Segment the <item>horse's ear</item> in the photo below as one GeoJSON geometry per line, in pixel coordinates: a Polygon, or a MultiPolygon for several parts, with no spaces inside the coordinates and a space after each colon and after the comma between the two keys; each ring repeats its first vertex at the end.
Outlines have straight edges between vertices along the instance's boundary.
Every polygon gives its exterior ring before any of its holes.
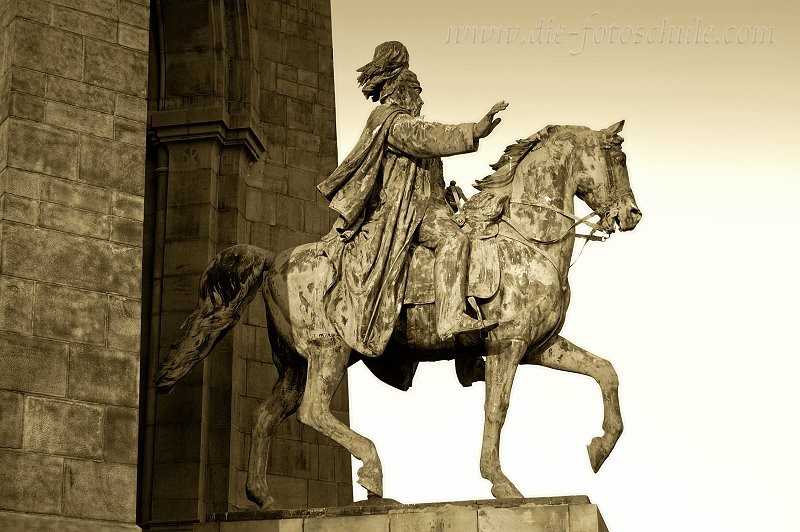
{"type": "Polygon", "coordinates": [[[624,125],[625,121],[625,120],[623,119],[605,129],[604,131],[610,135],[615,135],[621,131],[624,125]]]}

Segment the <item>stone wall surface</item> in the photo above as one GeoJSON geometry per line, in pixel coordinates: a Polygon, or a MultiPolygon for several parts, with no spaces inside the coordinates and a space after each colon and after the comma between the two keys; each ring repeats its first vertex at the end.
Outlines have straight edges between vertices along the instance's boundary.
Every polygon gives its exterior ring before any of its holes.
{"type": "Polygon", "coordinates": [[[141,280],[147,98],[148,0],[0,0],[0,291],[0,529],[92,530],[135,528],[141,280]]]}
{"type": "MultiPolygon", "coordinates": [[[[153,47],[151,52],[149,122],[151,132],[146,190],[153,221],[145,230],[145,285],[149,322],[145,326],[144,415],[141,507],[144,526],[180,527],[210,515],[254,507],[244,496],[253,409],[270,395],[276,375],[267,334],[263,302],[258,296],[233,330],[204,362],[196,366],[168,396],[157,396],[150,380],[159,362],[169,355],[169,345],[178,338],[180,325],[195,306],[200,275],[207,264],[220,251],[233,244],[246,243],[277,251],[317,239],[328,231],[332,220],[325,200],[315,188],[337,165],[329,0],[162,0],[152,9],[153,47]]],[[[293,416],[280,426],[268,472],[272,492],[281,505],[296,507],[345,504],[352,500],[350,455],[333,442],[304,427],[293,416]]],[[[344,381],[332,403],[337,417],[348,423],[347,385],[344,381]]]]}
{"type": "MultiPolygon", "coordinates": [[[[169,396],[156,398],[150,379],[195,303],[199,275],[215,254],[233,243],[250,243],[275,251],[320,238],[330,228],[330,211],[315,187],[336,165],[330,0],[160,0],[151,6],[149,0],[0,0],[0,368],[0,528],[103,529],[135,528],[186,527],[212,513],[252,508],[244,493],[253,408],[266,397],[275,378],[261,300],[256,300],[234,331],[169,396]]],[[[269,466],[271,486],[280,504],[299,507],[345,504],[352,500],[350,455],[333,442],[304,427],[293,416],[280,427],[269,466]]],[[[348,423],[347,381],[332,401],[336,416],[348,423]]]]}

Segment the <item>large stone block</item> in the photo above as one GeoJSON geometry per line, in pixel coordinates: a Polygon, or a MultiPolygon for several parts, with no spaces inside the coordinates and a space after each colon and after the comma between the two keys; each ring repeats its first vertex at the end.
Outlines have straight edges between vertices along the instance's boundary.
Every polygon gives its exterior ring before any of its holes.
{"type": "Polygon", "coordinates": [[[319,53],[317,44],[303,39],[287,36],[286,38],[286,63],[305,70],[316,72],[319,68],[318,57],[319,53]]]}
{"type": "Polygon", "coordinates": [[[394,532],[443,531],[465,532],[522,531],[547,532],[608,532],[596,507],[589,502],[586,496],[531,499],[511,499],[406,505],[387,503],[383,505],[354,505],[338,507],[280,510],[261,512],[244,511],[216,514],[209,523],[195,525],[194,532],[276,531],[286,523],[305,532],[333,532],[390,531],[394,532]],[[573,515],[586,517],[573,519],[573,515]]]}
{"type": "Polygon", "coordinates": [[[58,532],[141,532],[140,528],[134,524],[112,523],[105,521],[89,520],[81,518],[73,518],[58,516],[52,516],[36,514],[25,514],[6,512],[0,512],[0,530],[17,531],[58,532]]]}
{"type": "Polygon", "coordinates": [[[61,509],[62,497],[63,465],[63,458],[59,457],[13,451],[0,450],[0,509],[22,512],[59,513],[61,509]]]}
{"type": "Polygon", "coordinates": [[[198,273],[202,273],[208,264],[213,258],[212,251],[209,247],[209,242],[205,239],[197,239],[172,242],[168,242],[165,247],[165,260],[164,275],[180,275],[198,273]]]}
{"type": "Polygon", "coordinates": [[[68,7],[80,11],[114,19],[118,17],[117,0],[53,0],[54,3],[68,7]]]}
{"type": "Polygon", "coordinates": [[[96,459],[102,459],[103,441],[103,407],[96,405],[32,396],[27,396],[25,403],[23,442],[23,448],[28,451],[96,459]]]}
{"type": "Polygon", "coordinates": [[[41,180],[40,196],[43,201],[69,206],[76,208],[107,214],[110,209],[112,193],[104,188],[81,184],[74,181],[52,177],[44,176],[41,180]]]}
{"type": "Polygon", "coordinates": [[[112,213],[116,216],[128,218],[133,220],[144,221],[144,198],[141,196],[123,193],[124,192],[114,192],[112,203],[112,213]]]}
{"type": "Polygon", "coordinates": [[[22,445],[23,427],[23,395],[19,393],[2,390],[0,390],[0,447],[11,448],[20,448],[22,445]]]}
{"type": "Polygon", "coordinates": [[[104,433],[104,461],[136,465],[137,459],[138,431],[138,409],[113,406],[107,406],[106,411],[104,433]]]}
{"type": "Polygon", "coordinates": [[[289,167],[289,194],[294,197],[300,198],[306,200],[313,201],[316,199],[317,191],[316,186],[320,178],[317,172],[295,167],[289,167]]]}
{"type": "MultiPolygon", "coordinates": [[[[389,516],[385,514],[379,514],[377,515],[315,517],[303,519],[304,532],[353,532],[357,531],[384,532],[389,532],[390,528],[389,516]]],[[[466,530],[462,532],[470,532],[466,530]]]]}
{"type": "Polygon", "coordinates": [[[338,505],[338,485],[334,482],[326,482],[314,480],[309,480],[308,508],[318,508],[333,507],[338,505]]]}
{"type": "Polygon", "coordinates": [[[184,462],[168,464],[166,463],[159,463],[154,466],[154,483],[153,500],[168,500],[197,498],[199,495],[199,487],[201,466],[199,462],[184,462]]]}
{"type": "Polygon", "coordinates": [[[30,335],[32,331],[33,291],[34,285],[33,281],[4,276],[0,276],[0,329],[17,333],[30,335]]]}
{"type": "Polygon", "coordinates": [[[55,5],[53,8],[53,24],[57,27],[65,29],[78,34],[110,42],[115,42],[117,34],[117,25],[116,21],[111,19],[55,5]]]}
{"type": "Polygon", "coordinates": [[[337,483],[338,487],[338,506],[350,506],[353,502],[353,489],[352,478],[346,482],[341,482],[337,483]]]}
{"type": "Polygon", "coordinates": [[[146,145],[146,126],[144,122],[132,120],[119,116],[117,116],[114,122],[114,138],[119,141],[143,147],[146,145]]]}
{"type": "Polygon", "coordinates": [[[63,509],[63,515],[128,522],[134,522],[136,515],[136,483],[137,475],[136,466],[111,463],[68,459],[65,464],[65,478],[63,509]]]}
{"type": "Polygon", "coordinates": [[[139,349],[141,328],[141,303],[139,299],[130,299],[113,296],[109,296],[108,335],[107,333],[108,347],[125,351],[138,353],[139,349]]]}
{"type": "Polygon", "coordinates": [[[283,507],[294,508],[303,508],[308,506],[308,483],[307,479],[267,474],[267,483],[275,497],[283,507]]]}
{"type": "Polygon", "coordinates": [[[119,30],[118,41],[120,45],[146,52],[148,50],[149,38],[149,33],[147,29],[135,27],[124,24],[119,24],[119,30]]]}
{"type": "Polygon", "coordinates": [[[12,38],[12,48],[9,54],[9,63],[68,78],[79,80],[83,74],[83,39],[81,35],[22,19],[17,19],[11,24],[12,38]]]}
{"type": "Polygon", "coordinates": [[[43,98],[23,93],[13,92],[9,94],[8,109],[9,116],[13,116],[39,122],[43,121],[45,114],[45,103],[43,98]]]}
{"type": "Polygon", "coordinates": [[[147,54],[142,51],[133,50],[122,46],[86,38],[86,52],[85,79],[88,83],[115,90],[123,93],[146,98],[147,90],[147,54]]]}
{"type": "Polygon", "coordinates": [[[169,184],[167,196],[167,205],[171,207],[193,205],[200,205],[204,204],[211,207],[211,202],[217,191],[216,182],[218,180],[212,178],[212,173],[210,169],[200,169],[181,171],[170,171],[169,176],[169,184]]]}
{"type": "Polygon", "coordinates": [[[155,453],[157,462],[167,464],[175,462],[199,461],[199,455],[201,435],[198,424],[170,424],[160,423],[155,430],[155,453]]]}
{"type": "Polygon", "coordinates": [[[292,98],[287,98],[286,114],[286,123],[287,127],[310,133],[314,130],[314,106],[312,103],[292,98]]]}
{"type": "Polygon", "coordinates": [[[130,96],[123,94],[118,94],[115,109],[115,114],[119,116],[140,122],[146,122],[147,118],[147,101],[145,98],[130,96]]]}
{"type": "Polygon", "coordinates": [[[44,24],[50,24],[52,17],[52,13],[51,4],[43,0],[24,0],[22,1],[18,1],[16,7],[18,11],[14,14],[18,17],[23,18],[44,24]]]}
{"type": "Polygon", "coordinates": [[[144,196],[144,186],[145,149],[141,146],[84,135],[81,139],[80,154],[80,166],[79,179],[84,182],[134,195],[144,196]]]}
{"type": "Polygon", "coordinates": [[[45,94],[46,98],[53,101],[60,102],[80,107],[108,113],[113,113],[115,108],[115,94],[113,91],[56,76],[48,76],[45,94]]]}
{"type": "Polygon", "coordinates": [[[34,302],[34,334],[43,337],[101,345],[105,345],[105,332],[107,312],[107,294],[74,289],[66,286],[39,283],[36,288],[34,302]]]}
{"type": "Polygon", "coordinates": [[[110,239],[114,241],[138,247],[142,246],[143,238],[143,222],[125,218],[111,217],[111,232],[110,239]]]}
{"type": "Polygon", "coordinates": [[[14,140],[8,143],[8,166],[30,171],[71,179],[77,178],[77,159],[78,135],[72,131],[47,125],[15,119],[9,119],[9,138],[14,140]]]}
{"type": "Polygon", "coordinates": [[[92,290],[98,290],[136,298],[140,297],[141,283],[141,249],[42,229],[36,229],[25,226],[10,226],[3,228],[1,269],[5,274],[54,282],[92,290]]]}
{"type": "Polygon", "coordinates": [[[107,138],[114,138],[114,119],[113,115],[58,102],[47,101],[45,107],[44,122],[52,125],[79,132],[107,138]]]}
{"type": "Polygon", "coordinates": [[[0,187],[5,186],[5,192],[21,197],[39,200],[40,196],[40,182],[43,180],[40,174],[25,171],[13,168],[5,168],[0,174],[0,187]]]}
{"type": "Polygon", "coordinates": [[[70,349],[70,360],[68,388],[68,397],[85,401],[135,407],[138,405],[138,391],[139,373],[138,354],[91,346],[73,345],[70,349]]]}
{"type": "Polygon", "coordinates": [[[120,0],[119,5],[119,21],[123,23],[145,29],[149,28],[149,10],[146,5],[142,5],[130,2],[124,0],[120,0]]]}
{"type": "Polygon", "coordinates": [[[202,205],[191,205],[176,207],[168,207],[167,211],[166,232],[166,238],[169,240],[178,240],[198,238],[207,238],[213,236],[217,223],[217,213],[215,209],[208,204],[202,205]]]}
{"type": "Polygon", "coordinates": [[[35,225],[38,218],[39,208],[38,202],[27,198],[23,198],[9,194],[0,196],[0,212],[2,212],[2,219],[28,225],[35,225]]]}
{"type": "Polygon", "coordinates": [[[65,343],[4,332],[0,333],[0,389],[13,390],[57,396],[65,396],[67,387],[68,347],[65,343]]]}
{"type": "Polygon", "coordinates": [[[567,505],[542,506],[536,505],[521,505],[513,507],[499,508],[489,507],[479,509],[478,514],[478,529],[482,532],[501,532],[512,529],[518,529],[522,528],[539,532],[560,532],[569,531],[569,510],[567,505]]]}
{"type": "MultiPolygon", "coordinates": [[[[477,530],[475,510],[468,506],[443,504],[435,507],[393,511],[389,511],[389,525],[392,532],[443,531],[448,530],[466,532],[477,530]]],[[[508,528],[503,530],[520,530],[513,528],[508,528]]],[[[530,530],[540,532],[535,527],[530,530]]],[[[564,530],[559,532],[568,532],[564,530]]]]}
{"type": "Polygon", "coordinates": [[[336,481],[335,468],[335,456],[336,454],[334,446],[324,445],[319,445],[318,449],[319,459],[319,469],[318,476],[320,480],[327,481],[336,481]]]}
{"type": "Polygon", "coordinates": [[[38,96],[44,96],[47,77],[44,73],[13,65],[8,65],[9,68],[8,73],[10,76],[10,83],[9,90],[14,91],[22,92],[38,96]]]}
{"type": "Polygon", "coordinates": [[[64,205],[42,202],[39,209],[39,227],[53,229],[79,235],[102,239],[108,239],[111,233],[111,228],[109,216],[90,211],[72,208],[64,205]]]}
{"type": "Polygon", "coordinates": [[[276,221],[277,225],[290,228],[295,231],[302,231],[304,226],[303,201],[296,198],[288,197],[284,197],[276,210],[276,221]]]}

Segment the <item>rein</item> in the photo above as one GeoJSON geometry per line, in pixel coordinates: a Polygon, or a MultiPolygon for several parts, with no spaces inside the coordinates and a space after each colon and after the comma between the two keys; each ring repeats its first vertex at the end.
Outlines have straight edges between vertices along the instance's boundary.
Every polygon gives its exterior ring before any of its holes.
{"type": "MultiPolygon", "coordinates": [[[[576,227],[583,223],[593,228],[589,235],[577,234],[574,236],[586,239],[585,240],[575,260],[570,263],[567,270],[574,266],[581,257],[586,246],[590,240],[604,242],[611,236],[607,235],[594,236],[594,232],[600,230],[596,225],[587,220],[597,213],[593,212],[582,218],[579,218],[566,212],[562,212],[564,215],[577,220],[562,236],[557,239],[546,241],[527,237],[515,226],[507,216],[503,216],[499,219],[509,226],[519,238],[513,237],[509,235],[501,235],[518,242],[540,253],[549,262],[556,272],[560,280],[562,277],[562,273],[556,265],[544,251],[538,248],[535,244],[551,244],[560,242],[568,236],[576,227]]],[[[512,203],[549,207],[551,206],[516,202],[512,203]]],[[[560,210],[552,206],[553,211],[557,212],[560,210]]]]}
{"type": "Polygon", "coordinates": [[[557,213],[573,221],[572,225],[562,234],[558,237],[553,239],[539,239],[535,237],[527,237],[520,231],[516,227],[508,216],[503,215],[500,219],[508,225],[523,238],[527,241],[537,244],[549,245],[561,242],[571,235],[580,225],[585,225],[591,229],[590,234],[586,235],[575,232],[574,236],[578,238],[582,238],[588,241],[597,241],[604,242],[611,236],[607,234],[595,236],[594,233],[603,230],[596,224],[588,220],[594,216],[598,215],[598,211],[593,211],[585,216],[580,217],[548,204],[517,201],[509,201],[510,204],[516,204],[544,208],[557,213]]]}

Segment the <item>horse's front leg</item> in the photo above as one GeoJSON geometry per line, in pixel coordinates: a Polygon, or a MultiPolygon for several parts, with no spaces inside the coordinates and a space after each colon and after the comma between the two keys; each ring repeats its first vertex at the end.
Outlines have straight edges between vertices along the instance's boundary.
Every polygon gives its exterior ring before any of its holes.
{"type": "Polygon", "coordinates": [[[524,358],[521,363],[536,364],[555,369],[578,373],[592,377],[600,387],[602,395],[604,408],[603,427],[604,432],[602,436],[593,438],[587,448],[592,468],[597,472],[613,449],[621,434],[623,429],[618,393],[618,378],[616,372],[611,363],[575,345],[560,336],[549,348],[540,353],[529,354],[524,358]]]}
{"type": "Polygon", "coordinates": [[[299,420],[340,444],[356,458],[362,461],[363,465],[358,471],[358,481],[368,492],[370,497],[382,497],[383,489],[382,468],[376,449],[372,441],[356,432],[340,421],[331,413],[330,406],[331,400],[347,369],[351,349],[337,338],[335,345],[309,349],[306,389],[298,413],[299,420]]]}
{"type": "Polygon", "coordinates": [[[485,421],[481,453],[480,466],[481,476],[492,483],[492,494],[497,498],[519,498],[523,495],[506,476],[502,471],[499,456],[500,437],[510,401],[510,395],[517,366],[527,347],[527,343],[517,339],[505,340],[488,340],[485,374],[486,387],[485,404],[485,421]]]}

